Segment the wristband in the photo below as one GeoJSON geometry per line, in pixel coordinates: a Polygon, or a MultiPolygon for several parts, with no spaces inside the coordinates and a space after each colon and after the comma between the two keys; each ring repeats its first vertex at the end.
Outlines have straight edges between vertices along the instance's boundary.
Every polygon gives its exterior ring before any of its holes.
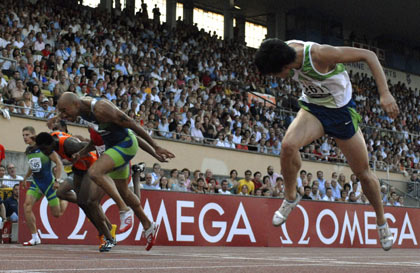
{"type": "Polygon", "coordinates": [[[60,184],[62,184],[64,181],[65,180],[60,178],[55,180],[57,181],[56,182],[60,184]]]}

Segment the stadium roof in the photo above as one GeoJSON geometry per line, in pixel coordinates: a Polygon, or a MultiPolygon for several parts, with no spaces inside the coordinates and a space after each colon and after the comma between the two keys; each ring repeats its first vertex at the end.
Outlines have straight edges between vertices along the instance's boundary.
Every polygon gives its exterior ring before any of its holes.
{"type": "MultiPolygon", "coordinates": [[[[358,33],[376,33],[371,37],[375,37],[383,35],[387,37],[409,42],[413,46],[420,46],[420,0],[383,0],[379,1],[369,0],[353,0],[349,1],[325,0],[235,0],[235,4],[241,8],[240,12],[244,14],[246,18],[253,18],[256,22],[265,23],[266,15],[276,10],[281,10],[290,11],[299,8],[308,8],[335,18],[343,23],[346,29],[354,30],[358,33]]],[[[213,9],[216,11],[222,12],[224,4],[227,0],[194,0],[194,2],[213,9]]]]}

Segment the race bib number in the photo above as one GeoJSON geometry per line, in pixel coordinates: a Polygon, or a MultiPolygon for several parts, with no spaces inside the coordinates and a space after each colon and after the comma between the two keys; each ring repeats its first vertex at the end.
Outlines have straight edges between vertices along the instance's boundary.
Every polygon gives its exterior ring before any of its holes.
{"type": "Polygon", "coordinates": [[[31,172],[40,172],[40,171],[42,168],[42,163],[40,158],[31,158],[29,161],[29,165],[31,170],[33,171],[31,172]]]}
{"type": "Polygon", "coordinates": [[[98,156],[101,156],[105,151],[106,150],[105,145],[100,145],[102,146],[95,146],[98,156]]]}
{"type": "Polygon", "coordinates": [[[314,98],[320,98],[327,97],[331,95],[328,89],[325,87],[319,84],[313,83],[315,82],[305,81],[301,80],[302,86],[304,89],[304,93],[308,96],[314,98]]]}

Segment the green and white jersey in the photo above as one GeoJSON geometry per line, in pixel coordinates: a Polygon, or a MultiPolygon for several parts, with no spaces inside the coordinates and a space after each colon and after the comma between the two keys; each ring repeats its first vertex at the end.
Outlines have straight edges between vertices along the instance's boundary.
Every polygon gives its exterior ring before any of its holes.
{"type": "Polygon", "coordinates": [[[303,64],[301,69],[294,69],[292,78],[300,83],[303,90],[302,95],[299,100],[329,108],[339,108],[345,106],[352,99],[352,86],[344,65],[341,63],[336,64],[335,69],[326,73],[321,73],[317,71],[313,64],[311,54],[311,47],[316,43],[312,42],[306,42],[295,40],[286,41],[287,44],[296,43],[304,45],[303,64]]]}

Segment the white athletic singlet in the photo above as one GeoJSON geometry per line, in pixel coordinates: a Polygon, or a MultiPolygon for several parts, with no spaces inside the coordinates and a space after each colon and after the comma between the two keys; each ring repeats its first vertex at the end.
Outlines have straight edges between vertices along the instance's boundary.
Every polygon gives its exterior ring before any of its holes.
{"type": "Polygon", "coordinates": [[[314,67],[311,56],[311,48],[314,42],[306,42],[295,40],[286,41],[287,44],[296,43],[304,45],[303,63],[300,69],[293,69],[293,79],[300,83],[303,90],[302,95],[299,100],[310,103],[330,108],[339,108],[348,104],[352,97],[352,86],[344,65],[341,63],[337,63],[335,69],[327,73],[321,73],[314,67]]]}

